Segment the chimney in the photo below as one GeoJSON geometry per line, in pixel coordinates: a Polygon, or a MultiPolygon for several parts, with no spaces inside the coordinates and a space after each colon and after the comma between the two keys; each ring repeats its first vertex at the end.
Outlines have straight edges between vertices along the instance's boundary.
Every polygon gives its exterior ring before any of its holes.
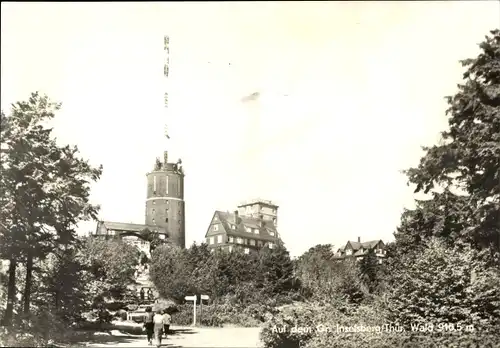
{"type": "Polygon", "coordinates": [[[235,210],[234,213],[234,224],[237,225],[238,225],[239,221],[239,214],[238,210],[235,210]]]}
{"type": "Polygon", "coordinates": [[[361,239],[358,235],[358,243],[361,243],[361,239]]]}

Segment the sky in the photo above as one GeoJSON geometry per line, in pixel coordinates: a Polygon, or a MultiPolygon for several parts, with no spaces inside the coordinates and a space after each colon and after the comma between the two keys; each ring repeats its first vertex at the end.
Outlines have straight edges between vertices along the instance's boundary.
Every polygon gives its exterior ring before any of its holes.
{"type": "MultiPolygon", "coordinates": [[[[233,211],[241,201],[257,196],[279,204],[278,219],[280,234],[293,257],[318,244],[332,244],[339,248],[351,239],[391,241],[404,208],[411,208],[415,197],[401,170],[417,165],[422,154],[421,146],[435,144],[447,124],[445,96],[455,94],[464,72],[458,60],[477,56],[479,44],[490,30],[499,27],[500,2],[494,1],[382,2],[329,2],[27,3],[1,3],[1,107],[7,111],[11,102],[27,99],[30,93],[38,90],[63,105],[54,122],[54,133],[60,143],[77,145],[82,155],[95,165],[103,164],[103,176],[92,187],[91,202],[101,205],[100,220],[144,223],[147,173],[166,148],[173,161],[181,157],[185,171],[186,244],[203,241],[214,210],[233,211]],[[166,33],[170,38],[170,75],[167,84],[163,76],[163,37],[166,33]],[[262,96],[257,103],[242,103],[240,98],[257,91],[262,96]],[[169,90],[169,110],[163,106],[163,92],[169,90]],[[162,134],[167,123],[171,139],[168,144],[162,134]]],[[[95,222],[79,224],[80,234],[95,229],[95,222]]]]}

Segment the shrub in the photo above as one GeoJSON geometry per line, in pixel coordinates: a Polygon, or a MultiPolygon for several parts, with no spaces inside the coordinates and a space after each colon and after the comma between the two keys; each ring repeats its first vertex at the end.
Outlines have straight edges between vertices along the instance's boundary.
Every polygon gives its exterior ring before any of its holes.
{"type": "Polygon", "coordinates": [[[391,275],[393,287],[389,293],[388,304],[393,319],[408,328],[412,324],[423,324],[431,322],[435,325],[446,323],[465,325],[474,325],[476,329],[488,329],[500,326],[500,273],[498,269],[488,268],[479,258],[478,252],[468,247],[460,248],[450,248],[440,241],[436,239],[430,241],[427,247],[419,255],[408,257],[399,262],[399,269],[395,267],[391,275]]]}

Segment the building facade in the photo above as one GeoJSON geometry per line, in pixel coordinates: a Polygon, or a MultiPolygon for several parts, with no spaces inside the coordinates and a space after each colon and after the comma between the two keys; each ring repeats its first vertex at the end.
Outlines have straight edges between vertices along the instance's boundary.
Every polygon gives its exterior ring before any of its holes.
{"type": "Polygon", "coordinates": [[[386,248],[385,243],[381,240],[374,240],[365,242],[361,242],[361,238],[359,236],[357,242],[349,240],[345,246],[337,250],[334,254],[334,259],[339,260],[347,259],[352,258],[358,261],[362,260],[370,251],[373,251],[380,264],[386,256],[386,248]]]}
{"type": "Polygon", "coordinates": [[[205,236],[205,241],[212,250],[219,249],[230,251],[240,249],[245,253],[255,252],[264,247],[273,248],[280,242],[276,224],[277,222],[277,212],[278,206],[269,201],[259,200],[255,200],[250,202],[239,205],[237,210],[232,213],[219,211],[215,211],[205,236]]]}
{"type": "Polygon", "coordinates": [[[182,248],[185,248],[185,213],[184,190],[184,175],[180,161],[176,163],[168,163],[168,152],[164,151],[164,162],[157,161],[153,171],[147,174],[147,193],[145,215],[145,224],[164,228],[167,232],[169,241],[182,248]]]}

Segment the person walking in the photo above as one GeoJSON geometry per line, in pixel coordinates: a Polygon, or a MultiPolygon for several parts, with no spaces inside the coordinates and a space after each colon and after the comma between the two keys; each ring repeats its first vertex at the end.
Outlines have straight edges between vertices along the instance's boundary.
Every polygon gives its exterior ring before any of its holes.
{"type": "Polygon", "coordinates": [[[144,320],[144,327],[146,331],[148,343],[150,345],[152,345],[152,342],[154,330],[154,313],[152,312],[152,308],[148,306],[146,309],[146,314],[144,320]]]}
{"type": "Polygon", "coordinates": [[[169,328],[171,323],[171,317],[166,308],[163,313],[164,330],[165,338],[166,339],[169,332],[169,328]]]}
{"type": "Polygon", "coordinates": [[[154,324],[154,333],[156,341],[156,346],[159,348],[161,345],[163,333],[164,325],[164,321],[163,316],[161,312],[163,312],[161,310],[157,310],[155,315],[154,316],[153,320],[154,324]]]}

